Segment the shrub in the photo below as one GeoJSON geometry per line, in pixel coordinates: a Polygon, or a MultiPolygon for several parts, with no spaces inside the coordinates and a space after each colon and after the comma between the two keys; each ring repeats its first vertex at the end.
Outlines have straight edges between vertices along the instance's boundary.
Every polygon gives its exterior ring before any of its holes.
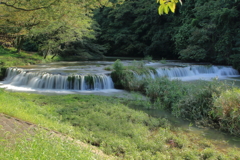
{"type": "Polygon", "coordinates": [[[137,62],[139,61],[134,61],[132,64],[132,65],[124,67],[120,60],[118,60],[113,64],[113,68],[114,70],[111,74],[115,87],[116,88],[123,88],[127,90],[133,91],[137,91],[144,92],[144,87],[147,82],[147,80],[151,75],[151,73],[155,75],[156,71],[154,68],[144,66],[144,62],[143,61],[137,62]]]}
{"type": "Polygon", "coordinates": [[[221,92],[225,90],[230,87],[226,84],[226,83],[215,80],[214,80],[210,82],[204,81],[202,81],[188,85],[188,94],[181,99],[174,107],[172,112],[174,116],[178,117],[182,117],[186,119],[193,120],[201,120],[207,118],[211,118],[209,112],[211,111],[213,104],[213,96],[214,94],[217,98],[219,96],[221,92]]]}
{"type": "Polygon", "coordinates": [[[166,77],[162,77],[160,78],[152,79],[148,79],[145,90],[146,91],[146,95],[150,98],[152,102],[160,102],[157,104],[161,104],[161,106],[158,106],[158,107],[170,110],[171,111],[174,103],[178,102],[181,97],[186,94],[185,91],[185,90],[181,82],[177,80],[170,80],[166,77]]]}
{"type": "Polygon", "coordinates": [[[124,71],[121,79],[121,83],[124,88],[125,89],[131,91],[137,91],[144,92],[145,85],[147,82],[146,83],[146,78],[141,78],[133,72],[128,70],[124,71]]]}
{"type": "Polygon", "coordinates": [[[214,99],[213,108],[211,112],[211,113],[215,119],[216,119],[219,124],[220,129],[226,131],[230,132],[231,134],[238,135],[239,137],[240,133],[240,89],[238,89],[234,88],[236,89],[226,91],[221,93],[219,97],[216,96],[216,99],[214,99]]]}
{"type": "Polygon", "coordinates": [[[164,58],[163,57],[160,61],[160,63],[165,64],[167,63],[166,59],[164,58]]]}
{"type": "Polygon", "coordinates": [[[120,73],[123,71],[124,67],[123,68],[123,64],[119,59],[115,61],[113,65],[113,70],[114,68],[115,72],[120,73]]]}
{"type": "Polygon", "coordinates": [[[152,59],[152,56],[148,55],[144,57],[144,60],[149,61],[149,62],[152,61],[153,57],[152,59]]]}
{"type": "Polygon", "coordinates": [[[124,67],[120,60],[119,59],[115,61],[112,68],[113,68],[114,71],[111,72],[111,77],[114,83],[114,87],[117,88],[122,89],[123,87],[121,81],[121,80],[123,76],[123,72],[122,74],[124,67]]]}

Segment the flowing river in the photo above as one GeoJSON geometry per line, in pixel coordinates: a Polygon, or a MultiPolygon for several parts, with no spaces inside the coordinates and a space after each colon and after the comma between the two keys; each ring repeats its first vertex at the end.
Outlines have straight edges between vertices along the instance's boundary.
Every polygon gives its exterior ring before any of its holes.
{"type": "MultiPolygon", "coordinates": [[[[27,66],[23,66],[8,68],[6,78],[0,82],[0,87],[7,90],[46,94],[88,94],[111,95],[130,97],[127,91],[115,89],[110,75],[111,71],[104,70],[106,67],[110,67],[115,62],[111,61],[86,61],[82,62],[60,62],[27,66]]],[[[147,76],[154,78],[166,76],[170,79],[179,79],[183,81],[204,80],[210,80],[213,78],[217,78],[221,80],[226,80],[230,82],[235,82],[236,84],[240,84],[240,76],[238,71],[229,66],[219,66],[198,64],[174,62],[175,61],[167,61],[167,63],[153,62],[146,62],[144,65],[154,67],[156,72],[149,71],[149,73],[145,75],[134,74],[139,78],[147,76]]],[[[217,139],[227,140],[236,146],[240,147],[239,143],[240,139],[209,129],[205,129],[203,130],[192,126],[191,129],[212,139],[216,138],[217,139]]],[[[173,121],[179,121],[169,115],[163,111],[149,110],[145,110],[150,114],[157,117],[167,117],[173,121]]],[[[180,126],[184,128],[190,128],[188,122],[180,122],[180,126]]],[[[131,65],[133,61],[125,60],[121,62],[125,65],[131,65]]]]}
{"type": "MultiPolygon", "coordinates": [[[[44,93],[69,94],[71,93],[88,94],[106,94],[121,93],[125,91],[121,90],[114,89],[114,84],[112,80],[110,75],[111,71],[103,69],[110,66],[115,62],[107,61],[85,61],[83,62],[61,62],[28,66],[20,67],[8,68],[6,77],[4,81],[0,82],[0,87],[8,90],[44,93]]],[[[179,79],[185,81],[200,80],[210,80],[214,78],[231,81],[236,81],[238,84],[240,75],[239,75],[238,71],[229,66],[198,65],[189,63],[181,63],[169,61],[165,64],[158,62],[155,63],[151,62],[144,65],[154,67],[156,72],[149,71],[149,73],[145,75],[139,75],[135,74],[136,77],[141,78],[147,76],[154,78],[165,76],[169,77],[171,79],[179,79]]],[[[126,61],[122,61],[125,65],[131,65],[132,61],[124,60],[126,61]]]]}

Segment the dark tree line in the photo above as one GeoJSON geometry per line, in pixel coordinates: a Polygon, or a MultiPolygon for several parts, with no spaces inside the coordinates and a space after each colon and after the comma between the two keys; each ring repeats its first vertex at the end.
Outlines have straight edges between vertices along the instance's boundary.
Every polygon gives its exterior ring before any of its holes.
{"type": "Polygon", "coordinates": [[[172,59],[179,59],[187,61],[206,61],[218,64],[229,64],[240,70],[240,4],[240,0],[185,0],[181,6],[179,2],[174,13],[165,14],[160,16],[158,13],[159,4],[154,0],[96,0],[87,1],[69,0],[65,1],[53,0],[49,1],[43,0],[40,5],[37,0],[30,1],[26,0],[3,0],[0,4],[0,44],[11,45],[15,36],[14,43],[19,52],[21,49],[39,51],[43,56],[50,54],[54,55],[59,55],[67,57],[77,55],[99,57],[103,54],[109,56],[145,56],[149,55],[154,57],[172,59]]]}
{"type": "Polygon", "coordinates": [[[157,11],[158,5],[154,0],[147,1],[145,0],[126,0],[123,4],[112,7],[108,7],[100,8],[95,11],[95,19],[100,25],[101,33],[98,37],[98,43],[108,46],[107,55],[128,56],[139,56],[150,55],[154,57],[160,57],[175,59],[179,59],[187,61],[206,61],[218,64],[226,64],[233,65],[240,70],[240,17],[239,13],[240,9],[240,0],[187,0],[183,1],[183,5],[178,4],[175,14],[162,15],[160,16],[157,11]]]}

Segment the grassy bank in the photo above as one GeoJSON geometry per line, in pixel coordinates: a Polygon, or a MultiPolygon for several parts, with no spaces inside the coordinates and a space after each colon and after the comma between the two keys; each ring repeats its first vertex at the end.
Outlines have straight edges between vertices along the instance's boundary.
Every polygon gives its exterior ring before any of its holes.
{"type": "Polygon", "coordinates": [[[38,130],[34,136],[30,134],[24,133],[20,133],[9,138],[9,133],[5,131],[5,136],[0,138],[0,144],[1,148],[0,153],[0,158],[3,160],[27,159],[33,159],[50,160],[48,159],[57,160],[63,160],[70,159],[75,160],[80,159],[84,160],[89,159],[102,159],[101,157],[96,155],[92,153],[90,148],[84,148],[78,145],[73,141],[55,136],[51,135],[47,132],[42,130],[38,130]]]}
{"type": "Polygon", "coordinates": [[[207,81],[184,82],[177,80],[170,80],[166,77],[163,77],[152,79],[150,73],[154,73],[154,69],[149,67],[144,66],[142,62],[133,64],[132,66],[125,66],[118,60],[113,65],[113,70],[112,75],[113,79],[119,88],[123,88],[130,91],[137,91],[147,96],[151,103],[148,107],[162,109],[169,111],[174,116],[183,118],[192,122],[197,125],[214,128],[230,133],[236,136],[240,136],[240,97],[240,90],[222,81],[214,80],[210,82],[207,81]]]}
{"type": "MultiPolygon", "coordinates": [[[[120,99],[115,97],[109,97],[89,95],[59,95],[55,96],[10,92],[0,89],[0,112],[35,124],[40,127],[59,132],[62,134],[84,142],[97,147],[107,154],[120,159],[192,159],[240,159],[240,150],[227,145],[227,142],[222,142],[210,140],[186,130],[173,126],[164,118],[155,118],[142,111],[131,109],[130,106],[141,106],[148,109],[161,108],[167,110],[177,117],[182,117],[200,122],[204,119],[220,122],[223,130],[229,132],[229,128],[234,134],[239,124],[238,117],[239,108],[233,107],[240,102],[238,100],[239,91],[221,85],[216,82],[213,83],[185,84],[178,81],[170,81],[165,78],[153,80],[148,79],[134,79],[133,72],[126,70],[133,70],[139,74],[148,72],[144,69],[142,64],[128,67],[123,69],[122,65],[119,63],[112,68],[123,77],[121,84],[129,90],[138,91],[147,95],[149,101],[120,99]],[[234,101],[232,106],[226,103],[234,101]],[[229,127],[229,122],[234,125],[229,127]],[[226,104],[224,108],[220,106],[226,104]],[[227,115],[221,113],[228,113],[227,115]]],[[[20,159],[24,157],[31,159],[106,159],[92,154],[90,150],[80,148],[72,141],[47,136],[47,132],[43,131],[38,131],[33,135],[24,134],[25,137],[13,142],[5,136],[0,138],[0,159],[20,159]]],[[[9,50],[2,55],[1,60],[4,67],[10,66],[32,64],[42,62],[42,58],[34,54],[31,59],[29,53],[22,53],[17,55],[9,50]]]]}
{"type": "MultiPolygon", "coordinates": [[[[0,112],[29,121],[46,128],[57,131],[98,147],[106,154],[125,159],[239,159],[239,150],[235,148],[225,148],[223,149],[219,146],[227,145],[220,142],[214,142],[192,133],[184,131],[179,128],[174,127],[165,119],[152,117],[142,111],[138,111],[128,108],[128,101],[122,99],[118,99],[113,97],[76,95],[65,95],[51,96],[23,93],[11,93],[0,89],[0,102],[1,100],[0,112]]],[[[0,151],[7,155],[12,150],[3,145],[1,146],[6,149],[0,151]]],[[[137,104],[138,102],[131,101],[131,105],[137,104]]],[[[23,156],[26,152],[19,151],[23,156]]],[[[62,149],[54,151],[59,153],[62,149]]],[[[32,151],[33,156],[35,151],[32,151]]],[[[43,144],[43,146],[48,144],[43,144]]]]}
{"type": "Polygon", "coordinates": [[[5,74],[6,68],[10,67],[19,66],[23,66],[35,64],[44,63],[54,61],[56,61],[63,60],[59,57],[58,56],[53,59],[49,56],[45,59],[42,58],[44,57],[35,52],[25,52],[23,51],[19,53],[16,53],[16,49],[12,48],[3,48],[1,45],[0,48],[0,80],[4,78],[5,74]]]}

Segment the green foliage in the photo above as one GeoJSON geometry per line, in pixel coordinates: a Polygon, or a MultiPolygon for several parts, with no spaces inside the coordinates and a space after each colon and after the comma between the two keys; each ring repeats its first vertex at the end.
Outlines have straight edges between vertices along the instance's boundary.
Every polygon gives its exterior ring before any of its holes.
{"type": "Polygon", "coordinates": [[[97,7],[99,7],[99,3],[93,0],[89,1],[79,1],[75,0],[65,1],[54,0],[48,1],[44,0],[40,2],[34,0],[30,2],[27,0],[20,1],[18,0],[14,1],[12,0],[8,1],[0,3],[0,12],[3,13],[0,25],[0,33],[15,38],[14,44],[18,51],[18,52],[23,48],[32,51],[36,49],[43,54],[44,58],[48,55],[53,55],[53,59],[57,54],[65,55],[65,49],[68,48],[73,47],[73,42],[78,42],[77,50],[82,49],[78,54],[82,54],[83,50],[92,54],[97,55],[101,57],[105,49],[105,47],[94,42],[95,37],[97,33],[98,28],[96,24],[92,19],[92,10],[97,7]],[[25,41],[29,42],[27,47],[25,41]]]}
{"type": "Polygon", "coordinates": [[[214,98],[213,107],[211,111],[211,114],[216,120],[219,125],[220,129],[224,131],[230,132],[231,134],[239,136],[240,130],[240,89],[234,88],[236,89],[230,90],[228,90],[221,93],[220,96],[217,96],[214,98]]]}
{"type": "Polygon", "coordinates": [[[121,74],[124,68],[123,65],[123,64],[119,59],[115,61],[113,65],[113,68],[116,73],[117,71],[117,74],[121,74]]]}
{"type": "Polygon", "coordinates": [[[216,63],[226,64],[230,62],[232,64],[230,61],[230,55],[236,54],[236,50],[232,50],[233,46],[235,43],[235,38],[233,39],[237,33],[238,27],[239,24],[232,23],[239,15],[239,10],[236,9],[237,2],[223,1],[214,1],[212,0],[207,2],[202,2],[198,1],[194,2],[186,1],[183,5],[187,5],[186,8],[181,9],[181,18],[185,16],[190,16],[189,18],[185,18],[182,23],[185,24],[178,28],[179,31],[183,30],[186,32],[179,32],[174,36],[176,39],[176,48],[180,56],[179,58],[184,60],[207,61],[212,61],[216,63]],[[187,7],[195,3],[195,5],[191,13],[187,7]]]}
{"type": "MultiPolygon", "coordinates": [[[[125,89],[132,91],[137,91],[147,96],[146,100],[148,103],[148,97],[152,104],[144,103],[147,108],[155,108],[168,110],[170,112],[176,117],[180,117],[188,120],[193,121],[200,125],[207,126],[215,127],[224,130],[226,130],[232,134],[238,134],[238,128],[235,128],[236,132],[233,133],[234,127],[239,127],[238,124],[238,108],[232,108],[233,112],[232,113],[228,107],[226,112],[222,106],[214,107],[215,99],[222,100],[218,103],[223,105],[224,98],[221,94],[232,87],[225,83],[216,79],[210,82],[206,81],[200,81],[189,83],[182,82],[177,80],[170,80],[166,77],[163,77],[154,79],[150,77],[146,76],[148,72],[136,71],[145,67],[138,63],[137,65],[129,66],[122,73],[121,81],[120,82],[122,86],[125,89]],[[216,113],[217,108],[219,111],[224,113],[231,112],[230,116],[225,119],[221,116],[219,117],[220,113],[216,113]],[[231,114],[234,112],[235,114],[231,114]]],[[[226,97],[226,101],[234,106],[238,106],[238,102],[233,103],[239,98],[233,95],[234,99],[231,100],[226,97]]],[[[229,107],[231,105],[225,104],[229,107]]]]}
{"type": "Polygon", "coordinates": [[[11,67],[19,65],[23,65],[34,64],[39,63],[41,60],[43,58],[36,53],[31,53],[21,52],[20,54],[16,54],[15,51],[16,50],[11,48],[7,49],[6,49],[1,46],[0,47],[0,66],[3,67],[11,67]]]}
{"type": "Polygon", "coordinates": [[[162,58],[160,61],[160,63],[165,64],[167,63],[165,58],[162,58]]]}
{"type": "Polygon", "coordinates": [[[177,80],[170,80],[166,77],[162,77],[160,78],[152,79],[148,79],[145,88],[144,88],[146,92],[146,96],[150,97],[153,103],[154,102],[156,107],[159,108],[165,109],[171,111],[173,106],[173,104],[177,103],[186,93],[185,94],[185,90],[181,82],[177,80]]]}
{"type": "Polygon", "coordinates": [[[114,83],[115,88],[121,88],[123,87],[121,81],[122,76],[123,78],[123,70],[124,68],[122,63],[119,59],[115,61],[112,67],[114,71],[111,72],[111,77],[114,83]]]}
{"type": "Polygon", "coordinates": [[[144,60],[148,60],[146,61],[151,62],[153,58],[151,58],[153,57],[148,55],[144,57],[144,60]]]}
{"type": "MultiPolygon", "coordinates": [[[[131,159],[184,159],[190,158],[200,159],[204,156],[217,157],[223,157],[226,159],[235,159],[239,158],[239,150],[232,148],[226,148],[226,152],[222,153],[218,150],[218,146],[214,146],[213,142],[199,135],[188,133],[174,127],[173,131],[169,128],[173,128],[166,119],[162,118],[161,119],[152,117],[142,111],[131,109],[125,104],[128,99],[124,99],[113,97],[86,95],[59,95],[55,96],[8,92],[0,89],[0,112],[31,122],[49,129],[57,131],[96,146],[103,150],[107,154],[114,156],[114,158],[131,159]],[[208,151],[202,143],[207,143],[208,151]]],[[[10,157],[14,155],[19,156],[39,157],[43,156],[52,157],[57,157],[61,156],[68,159],[69,154],[76,157],[80,156],[84,159],[93,155],[87,150],[83,150],[76,147],[73,142],[48,136],[44,134],[37,134],[29,139],[25,139],[19,140],[13,150],[5,146],[10,143],[10,139],[6,141],[0,141],[3,145],[4,151],[0,150],[0,155],[8,156],[10,157]]],[[[131,102],[134,104],[136,100],[131,102]]]]}
{"type": "Polygon", "coordinates": [[[0,139],[1,143],[0,144],[1,148],[0,153],[0,158],[3,159],[57,159],[61,160],[70,159],[100,159],[97,156],[92,153],[90,149],[84,149],[76,144],[76,142],[68,140],[64,138],[57,137],[57,135],[48,135],[51,133],[47,133],[43,131],[38,130],[35,134],[34,136],[27,133],[24,134],[26,135],[21,135],[21,133],[18,133],[21,138],[16,138],[15,142],[12,141],[14,140],[9,139],[7,133],[5,133],[6,137],[7,138],[1,137],[0,139]]]}
{"type": "Polygon", "coordinates": [[[239,60],[240,54],[235,54],[230,56],[230,61],[229,59],[230,63],[231,64],[232,64],[234,68],[237,68],[235,69],[240,70],[240,58],[239,60]]]}
{"type": "MultiPolygon", "coordinates": [[[[134,61],[133,63],[127,66],[123,66],[123,64],[121,64],[121,69],[117,72],[115,71],[111,73],[112,78],[116,86],[122,88],[127,89],[125,90],[136,91],[145,92],[144,89],[146,83],[146,79],[150,77],[152,72],[153,75],[154,73],[155,75],[156,71],[154,68],[150,67],[146,67],[144,61],[134,61]]],[[[117,61],[117,63],[115,62],[117,66],[119,65],[117,61]]],[[[113,67],[114,69],[114,66],[113,67]]]]}
{"type": "Polygon", "coordinates": [[[213,104],[213,100],[214,100],[213,96],[219,97],[220,93],[225,90],[231,87],[228,86],[228,85],[223,82],[222,82],[215,80],[211,82],[208,82],[202,81],[195,83],[191,84],[187,86],[188,90],[186,96],[182,97],[180,101],[173,106],[172,110],[172,114],[176,116],[177,117],[182,117],[186,119],[197,121],[198,120],[203,120],[203,119],[207,120],[207,119],[211,120],[211,116],[210,111],[212,110],[213,104]]]}
{"type": "Polygon", "coordinates": [[[106,55],[133,56],[142,56],[146,55],[159,56],[160,53],[163,57],[168,56],[172,49],[169,49],[174,45],[168,41],[172,38],[170,38],[169,32],[165,32],[159,25],[164,24],[165,18],[163,17],[159,18],[159,16],[156,12],[157,4],[151,1],[146,1],[142,0],[138,1],[134,0],[129,0],[131,1],[126,1],[122,4],[114,7],[106,7],[101,9],[95,10],[94,19],[100,24],[101,32],[97,37],[99,44],[108,44],[108,49],[106,55]]]}
{"type": "MultiPolygon", "coordinates": [[[[106,7],[95,11],[94,19],[100,24],[101,32],[97,37],[100,44],[107,44],[108,48],[106,55],[117,55],[122,56],[126,55],[137,56],[151,55],[155,57],[163,57],[169,59],[181,59],[187,61],[203,61],[212,62],[220,64],[228,64],[238,67],[236,59],[230,58],[233,55],[239,55],[239,28],[240,24],[238,20],[239,18],[239,1],[217,1],[213,0],[205,1],[195,0],[197,1],[186,0],[182,6],[179,5],[176,9],[176,13],[165,16],[157,16],[156,11],[157,5],[153,2],[141,0],[130,0],[118,5],[114,5],[114,7],[106,7]]],[[[169,11],[168,3],[173,3],[173,1],[159,1],[162,5],[161,12],[169,11]]]]}
{"type": "Polygon", "coordinates": [[[0,67],[0,80],[3,80],[5,78],[6,74],[6,72],[7,68],[5,67],[0,67]]]}
{"type": "Polygon", "coordinates": [[[127,70],[123,72],[123,77],[122,75],[121,83],[124,88],[125,89],[131,91],[137,91],[144,92],[145,85],[146,83],[146,79],[144,78],[138,78],[136,74],[135,75],[134,71],[130,70],[127,70]]]}
{"type": "Polygon", "coordinates": [[[180,56],[179,58],[183,60],[191,60],[200,61],[204,60],[207,55],[207,53],[205,49],[201,48],[200,47],[195,45],[196,46],[188,46],[187,49],[182,50],[179,52],[180,56]]]}

